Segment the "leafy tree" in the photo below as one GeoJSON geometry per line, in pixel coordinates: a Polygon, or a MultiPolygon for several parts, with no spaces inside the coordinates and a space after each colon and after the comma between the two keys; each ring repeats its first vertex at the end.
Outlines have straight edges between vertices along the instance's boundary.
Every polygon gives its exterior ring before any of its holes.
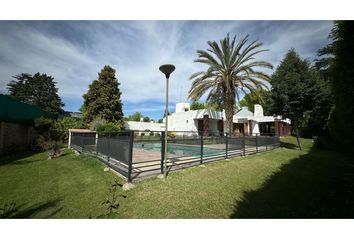
{"type": "Polygon", "coordinates": [[[211,109],[217,111],[223,111],[223,104],[222,99],[220,99],[214,98],[210,100],[205,104],[206,106],[206,108],[211,109]]]}
{"type": "Polygon", "coordinates": [[[23,102],[37,106],[43,110],[53,114],[58,115],[63,112],[62,108],[64,105],[61,100],[58,94],[58,90],[55,86],[56,82],[54,82],[54,77],[44,74],[40,74],[39,72],[33,75],[22,73],[13,77],[14,79],[8,85],[9,95],[23,102]]]}
{"type": "Polygon", "coordinates": [[[60,117],[55,121],[53,126],[58,134],[59,136],[59,140],[63,142],[67,142],[68,140],[68,130],[71,129],[76,128],[80,128],[81,126],[80,121],[72,117],[60,117]]]}
{"type": "Polygon", "coordinates": [[[300,129],[305,123],[306,117],[310,112],[312,108],[313,98],[316,92],[316,88],[314,84],[315,81],[313,71],[311,71],[310,63],[306,60],[301,59],[294,49],[290,49],[272,76],[271,84],[273,88],[272,89],[273,109],[276,114],[280,114],[285,118],[291,118],[293,129],[295,132],[299,148],[303,149],[300,141],[300,129]]]}
{"type": "Polygon", "coordinates": [[[245,95],[243,99],[239,102],[240,107],[248,107],[248,109],[253,112],[254,112],[254,106],[255,104],[259,104],[262,105],[263,109],[264,115],[271,115],[271,108],[272,104],[271,97],[271,93],[272,92],[261,89],[262,90],[252,92],[245,95]]]}
{"type": "Polygon", "coordinates": [[[117,123],[121,121],[123,117],[121,98],[121,93],[119,89],[120,84],[117,79],[115,75],[116,70],[106,64],[98,75],[98,79],[93,81],[89,86],[89,89],[87,93],[83,95],[84,101],[81,111],[83,112],[83,121],[87,124],[94,120],[95,118],[99,116],[108,122],[117,123]]]}
{"type": "Polygon", "coordinates": [[[220,41],[220,45],[216,41],[208,42],[210,48],[206,51],[202,50],[197,50],[198,58],[194,61],[208,65],[208,70],[194,73],[190,78],[193,82],[189,94],[189,99],[196,100],[202,97],[208,90],[207,102],[221,101],[224,108],[228,125],[228,129],[231,135],[233,132],[233,121],[234,109],[236,105],[236,98],[239,99],[238,95],[240,91],[246,92],[245,90],[253,91],[263,88],[267,88],[265,82],[271,79],[269,76],[258,69],[263,68],[267,68],[272,69],[272,65],[268,62],[254,59],[256,55],[267,50],[261,49],[262,43],[255,41],[248,44],[248,36],[244,37],[241,41],[236,44],[236,35],[231,42],[228,34],[227,37],[220,41]]]}
{"type": "Polygon", "coordinates": [[[194,110],[205,109],[205,107],[206,107],[204,103],[196,102],[198,101],[193,101],[190,107],[191,110],[194,110]]]}
{"type": "Polygon", "coordinates": [[[119,126],[113,123],[106,123],[108,124],[104,124],[97,127],[97,132],[101,134],[101,135],[110,134],[118,132],[122,129],[122,126],[119,126]]]}
{"type": "Polygon", "coordinates": [[[325,136],[327,133],[327,124],[328,118],[330,111],[333,106],[333,99],[330,87],[329,81],[323,73],[315,67],[311,69],[313,74],[313,79],[314,93],[312,101],[312,105],[311,109],[306,116],[305,126],[301,130],[301,135],[304,137],[325,136]]]}
{"type": "Polygon", "coordinates": [[[329,126],[329,130],[332,137],[338,144],[344,146],[345,149],[353,151],[352,144],[354,140],[353,134],[354,130],[354,113],[353,109],[354,95],[354,86],[353,82],[354,76],[354,63],[353,59],[354,53],[354,21],[337,21],[332,31],[334,59],[329,69],[329,74],[334,102],[335,106],[330,115],[329,126]]]}
{"type": "Polygon", "coordinates": [[[140,112],[136,112],[133,114],[128,116],[128,121],[140,121],[143,116],[140,112]]]}
{"type": "Polygon", "coordinates": [[[143,121],[146,122],[150,122],[151,120],[148,116],[144,116],[146,117],[143,117],[143,121]]]}

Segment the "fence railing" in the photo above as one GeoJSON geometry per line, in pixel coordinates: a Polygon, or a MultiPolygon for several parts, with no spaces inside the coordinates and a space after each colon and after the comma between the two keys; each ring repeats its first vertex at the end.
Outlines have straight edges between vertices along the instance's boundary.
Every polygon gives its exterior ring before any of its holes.
{"type": "MultiPolygon", "coordinates": [[[[145,132],[123,131],[112,133],[72,133],[71,138],[70,147],[80,152],[84,152],[95,156],[108,166],[127,178],[129,182],[135,179],[158,174],[163,173],[165,151],[164,153],[165,132],[145,132]]],[[[237,156],[243,156],[269,150],[279,146],[279,136],[258,134],[230,136],[226,133],[214,132],[204,133],[187,131],[189,132],[168,132],[167,139],[167,171],[172,171],[232,157],[237,156]]]]}

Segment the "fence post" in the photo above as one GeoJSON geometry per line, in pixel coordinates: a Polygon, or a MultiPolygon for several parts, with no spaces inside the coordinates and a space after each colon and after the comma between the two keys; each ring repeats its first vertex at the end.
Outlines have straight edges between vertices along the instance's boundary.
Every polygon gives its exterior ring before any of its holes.
{"type": "Polygon", "coordinates": [[[268,146],[269,136],[267,135],[265,136],[266,140],[266,151],[268,151],[268,146]]]}
{"type": "Polygon", "coordinates": [[[161,132],[161,165],[160,163],[161,167],[161,174],[165,173],[164,172],[163,167],[165,152],[165,132],[161,132]]]}
{"type": "Polygon", "coordinates": [[[132,171],[133,154],[133,148],[134,132],[132,131],[130,131],[129,146],[129,150],[128,167],[128,182],[132,182],[132,175],[131,177],[132,171]]]}
{"type": "Polygon", "coordinates": [[[110,154],[110,132],[107,139],[108,141],[108,155],[107,153],[108,158],[107,163],[109,168],[110,154]]]}
{"type": "Polygon", "coordinates": [[[256,132],[256,153],[258,153],[258,134],[256,132]]]}
{"type": "Polygon", "coordinates": [[[200,164],[203,164],[203,134],[201,134],[201,153],[200,164]]]}
{"type": "Polygon", "coordinates": [[[68,135],[69,133],[68,140],[68,149],[72,148],[71,147],[71,142],[72,134],[69,128],[68,135]]]}
{"type": "Polygon", "coordinates": [[[84,149],[84,142],[83,139],[84,141],[83,137],[84,138],[83,134],[80,134],[81,140],[81,150],[83,153],[84,149]]]}
{"type": "Polygon", "coordinates": [[[226,150],[225,155],[225,159],[229,158],[228,157],[228,133],[226,133],[226,138],[225,145],[226,143],[225,150],[226,150]]]}
{"type": "Polygon", "coordinates": [[[95,138],[96,152],[97,157],[98,155],[98,133],[96,133],[95,138]]]}
{"type": "Polygon", "coordinates": [[[245,143],[245,135],[243,132],[243,156],[245,156],[245,146],[246,148],[245,143]]]}

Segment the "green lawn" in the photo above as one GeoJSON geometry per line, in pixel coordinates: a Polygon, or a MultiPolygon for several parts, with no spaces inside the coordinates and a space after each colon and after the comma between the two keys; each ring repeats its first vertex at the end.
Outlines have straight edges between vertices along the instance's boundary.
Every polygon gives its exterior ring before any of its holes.
{"type": "MultiPolygon", "coordinates": [[[[125,193],[127,198],[119,200],[120,206],[115,217],[122,218],[349,218],[354,218],[354,165],[349,162],[349,157],[335,152],[313,149],[311,140],[304,140],[305,151],[296,150],[294,137],[282,139],[282,147],[268,152],[245,157],[240,157],[227,161],[221,161],[208,164],[203,167],[196,167],[171,173],[166,181],[154,178],[135,183],[135,188],[125,193]]],[[[116,176],[112,173],[103,171],[103,166],[95,159],[85,156],[76,156],[68,150],[63,157],[46,161],[47,154],[43,153],[0,159],[0,203],[16,202],[18,210],[12,217],[39,218],[86,218],[106,213],[102,204],[109,190],[110,185],[116,176]]]]}

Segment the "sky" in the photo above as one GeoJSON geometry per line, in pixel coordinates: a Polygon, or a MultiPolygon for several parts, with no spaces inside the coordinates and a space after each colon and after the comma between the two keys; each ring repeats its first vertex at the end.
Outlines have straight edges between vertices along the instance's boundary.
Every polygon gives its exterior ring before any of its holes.
{"type": "MultiPolygon", "coordinates": [[[[294,48],[302,57],[312,61],[316,58],[316,51],[329,42],[328,35],[333,25],[333,21],[0,21],[0,93],[7,93],[7,85],[14,75],[21,73],[45,73],[54,77],[66,111],[78,111],[83,102],[82,95],[87,92],[89,84],[97,78],[99,72],[105,65],[109,65],[116,69],[116,76],[120,84],[124,115],[127,116],[137,111],[156,120],[162,117],[165,106],[165,78],[158,69],[160,65],[168,63],[176,65],[176,71],[170,76],[169,99],[169,111],[173,112],[176,102],[188,100],[188,93],[191,83],[189,77],[195,72],[206,69],[205,65],[193,62],[197,57],[196,51],[208,49],[207,41],[219,41],[229,33],[231,37],[235,35],[237,40],[249,34],[249,40],[257,40],[263,43],[263,48],[270,50],[257,55],[257,59],[269,61],[276,67],[289,49],[294,48]]],[[[265,71],[271,75],[273,70],[265,71]]]]}

